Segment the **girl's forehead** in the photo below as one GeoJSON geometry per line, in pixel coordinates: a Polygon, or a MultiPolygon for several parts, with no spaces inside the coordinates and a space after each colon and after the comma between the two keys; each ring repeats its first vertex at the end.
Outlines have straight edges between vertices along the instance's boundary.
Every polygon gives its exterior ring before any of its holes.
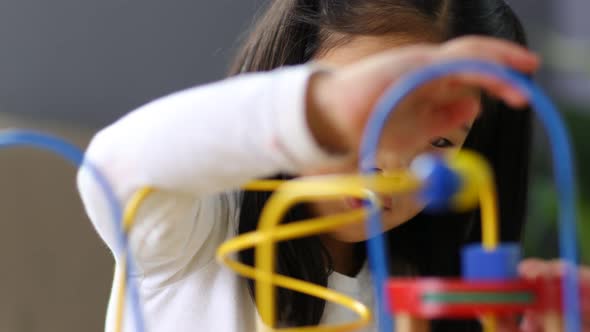
{"type": "Polygon", "coordinates": [[[416,36],[412,36],[404,34],[390,34],[381,36],[353,36],[347,39],[345,43],[338,44],[335,46],[324,49],[320,48],[319,52],[314,56],[314,60],[327,65],[336,66],[343,66],[360,60],[366,57],[380,53],[389,50],[405,46],[424,43],[432,43],[427,37],[416,36]]]}

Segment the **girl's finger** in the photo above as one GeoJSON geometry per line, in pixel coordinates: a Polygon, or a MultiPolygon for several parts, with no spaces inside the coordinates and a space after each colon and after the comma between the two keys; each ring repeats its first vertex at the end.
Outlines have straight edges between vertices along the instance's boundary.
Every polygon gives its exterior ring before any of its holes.
{"type": "Polygon", "coordinates": [[[468,87],[470,86],[484,90],[487,93],[504,101],[505,103],[514,108],[521,108],[527,104],[527,99],[525,95],[502,80],[498,79],[498,78],[487,75],[475,73],[463,73],[454,75],[448,78],[456,84],[468,87]]]}
{"type": "Polygon", "coordinates": [[[474,73],[462,73],[452,75],[443,79],[434,80],[417,89],[412,95],[415,100],[422,100],[429,99],[435,101],[442,99],[447,100],[465,95],[480,95],[482,90],[488,94],[499,99],[514,108],[520,108],[526,105],[528,100],[524,94],[504,81],[489,75],[474,73]]]}
{"type": "MultiPolygon", "coordinates": [[[[561,277],[564,272],[565,266],[563,262],[559,260],[545,261],[538,259],[526,259],[519,264],[519,273],[523,278],[530,279],[534,279],[540,277],[550,278],[551,277],[561,277]]],[[[581,288],[581,295],[580,299],[581,311],[583,317],[590,317],[590,267],[586,266],[581,266],[578,270],[578,275],[581,288]]]]}
{"type": "Polygon", "coordinates": [[[517,319],[513,317],[497,317],[496,320],[496,331],[499,332],[519,332],[520,330],[519,326],[518,325],[517,319]]]}
{"type": "Polygon", "coordinates": [[[546,276],[549,270],[547,262],[543,260],[539,259],[531,258],[533,259],[526,259],[519,263],[518,270],[520,276],[527,279],[534,279],[542,276],[546,276]]]}
{"type": "Polygon", "coordinates": [[[539,57],[530,51],[523,47],[510,42],[488,37],[473,37],[467,37],[459,38],[447,43],[440,49],[439,58],[447,60],[462,58],[472,58],[491,61],[508,66],[518,71],[526,73],[533,73],[539,66],[540,62],[539,57]]]}
{"type": "Polygon", "coordinates": [[[520,332],[544,332],[543,321],[543,317],[536,313],[530,312],[526,312],[522,319],[520,326],[520,332]]]}
{"type": "Polygon", "coordinates": [[[590,267],[586,266],[582,266],[580,269],[579,277],[582,289],[581,305],[583,317],[586,317],[586,323],[590,328],[590,267]]]}
{"type": "Polygon", "coordinates": [[[584,282],[588,283],[590,286],[590,267],[588,266],[582,265],[579,270],[580,275],[580,279],[584,282]]]}

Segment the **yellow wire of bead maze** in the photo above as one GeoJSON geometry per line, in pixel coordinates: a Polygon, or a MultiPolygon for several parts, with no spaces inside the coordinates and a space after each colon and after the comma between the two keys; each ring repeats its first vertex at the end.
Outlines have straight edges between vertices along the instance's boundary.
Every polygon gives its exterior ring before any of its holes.
{"type": "MultiPolygon", "coordinates": [[[[256,304],[263,323],[262,330],[266,332],[274,331],[289,332],[339,332],[354,331],[367,325],[371,320],[370,311],[364,304],[354,299],[324,287],[297,279],[274,273],[274,262],[275,246],[277,242],[326,232],[335,228],[364,221],[369,212],[367,208],[360,208],[344,213],[329,216],[325,216],[279,225],[282,218],[289,208],[295,204],[320,199],[338,198],[344,196],[370,200],[379,206],[380,204],[375,193],[398,194],[418,191],[423,183],[410,171],[399,171],[394,173],[373,176],[357,175],[329,176],[300,178],[288,181],[272,180],[264,180],[254,181],[245,185],[243,190],[274,191],[263,210],[257,231],[246,233],[225,242],[218,249],[216,259],[243,277],[254,279],[256,283],[256,304]],[[328,326],[312,326],[293,328],[272,328],[275,324],[275,290],[277,286],[320,298],[347,308],[358,315],[358,321],[328,326]],[[250,248],[256,248],[256,266],[252,267],[231,259],[231,254],[250,248]]],[[[483,158],[474,153],[464,151],[452,158],[448,159],[449,166],[463,177],[462,189],[451,199],[451,206],[457,210],[466,210],[474,207],[479,203],[481,209],[483,246],[489,250],[494,250],[498,243],[498,230],[495,186],[491,169],[483,158]]],[[[125,280],[126,258],[121,256],[115,276],[120,285],[117,294],[114,332],[122,332],[126,287],[125,280]]],[[[141,203],[155,188],[145,188],[136,192],[125,208],[123,226],[126,233],[130,231],[141,203]]],[[[486,315],[483,319],[484,332],[495,332],[495,317],[486,315]]]]}

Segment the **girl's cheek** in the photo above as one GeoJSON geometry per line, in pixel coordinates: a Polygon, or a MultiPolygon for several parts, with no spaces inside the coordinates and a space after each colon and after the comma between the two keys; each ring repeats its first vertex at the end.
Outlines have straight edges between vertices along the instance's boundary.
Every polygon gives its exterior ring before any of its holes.
{"type": "Polygon", "coordinates": [[[423,153],[431,154],[439,156],[443,158],[451,158],[457,155],[461,150],[461,148],[457,147],[447,148],[441,149],[443,148],[438,148],[430,146],[430,147],[424,150],[423,153]]]}

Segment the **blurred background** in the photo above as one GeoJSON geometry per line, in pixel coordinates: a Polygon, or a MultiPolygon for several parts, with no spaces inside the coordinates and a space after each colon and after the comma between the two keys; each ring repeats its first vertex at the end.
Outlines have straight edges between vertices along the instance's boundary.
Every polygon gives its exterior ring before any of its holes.
{"type": "MultiPolygon", "coordinates": [[[[14,127],[39,129],[66,138],[83,148],[97,130],[138,106],[172,91],[223,78],[240,38],[244,36],[263,0],[224,0],[208,1],[186,0],[101,0],[2,0],[0,5],[0,118],[3,128],[14,127]]],[[[20,149],[0,153],[1,188],[0,260],[3,264],[0,287],[0,331],[102,331],[107,298],[110,287],[113,261],[110,254],[95,234],[83,210],[75,188],[75,170],[58,158],[43,152],[20,149]]],[[[538,77],[541,84],[560,106],[568,122],[575,143],[580,178],[581,206],[580,234],[583,260],[590,263],[590,149],[584,146],[590,139],[590,20],[590,2],[586,0],[510,0],[511,4],[522,17],[529,34],[532,47],[544,56],[544,68],[538,77]]],[[[546,139],[538,130],[535,140],[534,169],[529,221],[525,236],[525,251],[528,256],[556,257],[556,207],[546,139]]]]}

